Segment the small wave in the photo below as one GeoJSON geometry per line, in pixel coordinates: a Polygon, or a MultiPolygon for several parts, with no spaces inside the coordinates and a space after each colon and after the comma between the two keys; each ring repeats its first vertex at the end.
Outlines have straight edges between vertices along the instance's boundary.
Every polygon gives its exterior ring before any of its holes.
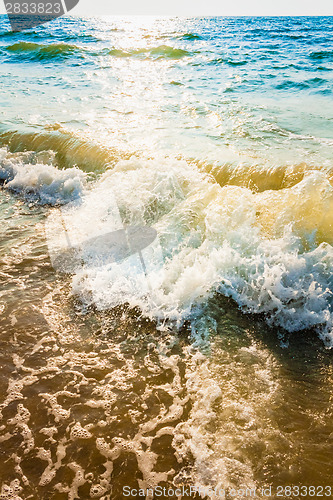
{"type": "Polygon", "coordinates": [[[210,64],[215,65],[223,64],[227,64],[231,66],[242,66],[247,64],[247,61],[245,60],[234,60],[227,58],[218,58],[210,61],[210,64]]]}
{"type": "Polygon", "coordinates": [[[45,60],[59,58],[66,58],[74,54],[79,57],[83,57],[84,49],[75,45],[63,43],[41,44],[30,42],[23,42],[21,41],[6,47],[6,50],[11,53],[18,54],[21,60],[22,56],[30,59],[41,60],[45,60]]]}
{"type": "Polygon", "coordinates": [[[210,173],[221,186],[232,185],[249,188],[258,192],[262,192],[268,190],[272,190],[276,191],[294,186],[300,182],[308,175],[315,172],[324,172],[333,185],[333,169],[325,169],[320,166],[311,166],[304,163],[296,165],[287,165],[268,167],[256,165],[249,165],[245,167],[243,165],[237,166],[228,163],[218,166],[213,166],[208,164],[204,167],[207,172],[210,173]]]}
{"type": "Polygon", "coordinates": [[[201,36],[195,33],[185,33],[181,35],[179,35],[180,40],[181,39],[186,40],[201,40],[202,38],[201,36]]]}
{"type": "MultiPolygon", "coordinates": [[[[0,151],[0,180],[3,184],[5,189],[18,193],[30,201],[35,201],[43,205],[61,205],[74,200],[80,197],[84,191],[85,179],[85,174],[77,168],[66,169],[59,169],[49,163],[43,163],[39,162],[42,158],[33,153],[13,154],[9,153],[4,147],[0,151]]],[[[51,155],[48,160],[52,159],[51,155]]]]}
{"type": "Polygon", "coordinates": [[[293,40],[305,39],[306,38],[306,34],[290,34],[288,35],[287,36],[287,37],[293,40]]]}
{"type": "Polygon", "coordinates": [[[313,93],[322,95],[326,96],[331,94],[332,92],[329,88],[325,88],[323,89],[319,89],[314,91],[313,93]]]}
{"type": "Polygon", "coordinates": [[[309,57],[314,60],[318,60],[333,61],[333,51],[331,50],[324,50],[322,51],[317,51],[310,53],[309,57]]]}
{"type": "Polygon", "coordinates": [[[304,90],[310,88],[309,84],[305,82],[300,82],[289,80],[287,80],[276,85],[275,88],[278,90],[294,90],[292,89],[299,90],[304,90]]]}
{"type": "Polygon", "coordinates": [[[29,131],[31,130],[11,130],[0,133],[0,144],[4,146],[8,146],[12,152],[17,152],[31,150],[38,152],[50,150],[55,153],[55,160],[58,166],[62,168],[70,168],[77,165],[84,171],[95,172],[99,172],[104,171],[106,165],[113,163],[116,160],[127,156],[122,153],[110,147],[101,146],[91,141],[81,137],[70,131],[63,128],[59,124],[54,124],[45,129],[29,131]]]}
{"type": "Polygon", "coordinates": [[[323,79],[324,78],[314,77],[316,78],[312,78],[305,81],[305,83],[312,87],[312,86],[316,86],[323,85],[328,83],[327,80],[323,79]]]}
{"type": "Polygon", "coordinates": [[[321,71],[327,71],[325,72],[333,71],[333,68],[331,68],[327,66],[318,66],[316,69],[316,70],[321,71]]]}
{"type": "Polygon", "coordinates": [[[12,38],[16,38],[18,34],[17,32],[10,31],[6,31],[1,33],[0,34],[0,39],[4,38],[8,38],[8,37],[12,38]]]}
{"type": "Polygon", "coordinates": [[[275,86],[276,89],[281,90],[304,90],[310,89],[316,90],[320,87],[324,87],[318,90],[323,93],[330,93],[330,89],[327,88],[327,84],[330,83],[325,79],[316,77],[314,78],[308,79],[301,82],[297,81],[288,80],[280,83],[275,86]]]}
{"type": "Polygon", "coordinates": [[[116,49],[112,49],[108,51],[108,54],[115,57],[134,57],[143,56],[155,58],[178,59],[187,56],[192,55],[188,51],[178,48],[171,47],[166,45],[162,45],[160,46],[151,48],[129,49],[130,50],[116,49]]]}

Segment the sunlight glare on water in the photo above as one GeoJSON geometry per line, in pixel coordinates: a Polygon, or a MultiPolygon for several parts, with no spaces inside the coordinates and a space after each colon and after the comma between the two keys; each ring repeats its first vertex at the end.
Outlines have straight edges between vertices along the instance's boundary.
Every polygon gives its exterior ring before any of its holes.
{"type": "MultiPolygon", "coordinates": [[[[332,435],[333,256],[332,71],[332,18],[175,18],[137,17],[65,18],[21,33],[10,33],[5,16],[0,19],[0,76],[2,92],[0,118],[0,355],[1,359],[0,414],[1,499],[121,499],[126,485],[130,489],[165,487],[202,488],[192,498],[218,498],[212,489],[224,490],[224,498],[241,500],[247,487],[264,499],[263,489],[276,499],[280,486],[330,487],[332,479],[332,435]],[[159,236],[154,243],[121,262],[108,262],[103,244],[115,229],[149,227],[159,236]],[[56,266],[57,247],[71,246],[79,251],[72,267],[56,266]],[[85,253],[78,247],[89,243],[85,253]]],[[[165,492],[160,498],[178,498],[165,492]]]]}

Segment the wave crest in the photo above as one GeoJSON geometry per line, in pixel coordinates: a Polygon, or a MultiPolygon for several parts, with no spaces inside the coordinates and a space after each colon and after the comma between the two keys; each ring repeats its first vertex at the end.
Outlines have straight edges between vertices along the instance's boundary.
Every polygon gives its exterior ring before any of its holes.
{"type": "Polygon", "coordinates": [[[161,45],[156,47],[135,48],[126,50],[124,49],[112,49],[108,51],[108,54],[115,57],[137,57],[144,56],[154,58],[179,59],[186,56],[190,56],[190,52],[187,51],[180,48],[176,48],[169,46],[165,45],[161,45]]]}
{"type": "Polygon", "coordinates": [[[20,55],[20,57],[24,56],[30,59],[35,59],[39,60],[59,58],[66,58],[74,54],[78,57],[84,57],[84,48],[71,44],[61,43],[41,44],[37,43],[21,41],[5,47],[8,52],[13,53],[20,55]]]}
{"type": "Polygon", "coordinates": [[[84,191],[85,181],[85,175],[79,168],[63,169],[58,169],[49,162],[52,161],[52,155],[43,155],[44,157],[32,153],[10,154],[4,148],[0,150],[0,180],[6,189],[20,194],[30,201],[36,201],[43,205],[61,205],[80,197],[84,191]],[[47,163],[42,163],[43,160],[50,161],[47,163]]]}

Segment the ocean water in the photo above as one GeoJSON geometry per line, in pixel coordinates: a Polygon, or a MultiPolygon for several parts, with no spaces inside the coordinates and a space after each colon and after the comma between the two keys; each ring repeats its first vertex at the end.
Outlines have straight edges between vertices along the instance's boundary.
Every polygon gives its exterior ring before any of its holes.
{"type": "MultiPolygon", "coordinates": [[[[121,499],[125,488],[190,487],[203,489],[191,498],[219,498],[213,489],[224,491],[222,498],[244,498],[246,488],[255,489],[256,497],[263,498],[262,488],[271,488],[271,498],[278,498],[279,486],[332,487],[333,277],[333,99],[333,17],[243,18],[65,17],[22,33],[12,33],[5,15],[0,20],[1,103],[0,118],[0,335],[1,349],[0,420],[1,499],[121,499]],[[157,231],[158,239],[142,252],[148,279],[137,254],[118,264],[101,258],[103,236],[125,225],[149,225],[157,231]],[[88,238],[91,244],[82,261],[66,270],[56,265],[57,252],[71,240],[78,245],[88,238]]],[[[185,494],[164,493],[160,498],[188,498],[185,494]]],[[[309,489],[294,493],[293,498],[313,496],[309,489]]]]}

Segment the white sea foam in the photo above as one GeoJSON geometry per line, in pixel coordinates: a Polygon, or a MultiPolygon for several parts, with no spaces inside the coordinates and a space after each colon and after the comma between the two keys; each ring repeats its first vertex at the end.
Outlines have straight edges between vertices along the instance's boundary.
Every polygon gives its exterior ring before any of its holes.
{"type": "Polygon", "coordinates": [[[74,269],[73,290],[85,303],[104,309],[125,303],[138,307],[148,316],[181,322],[193,316],[193,310],[216,292],[232,297],[245,312],[264,314],[270,324],[276,325],[290,332],[316,327],[328,346],[333,344],[332,298],[333,282],[331,271],[333,261],[332,236],[333,189],[325,173],[320,171],[310,171],[303,180],[290,188],[256,193],[246,188],[228,185],[222,187],[209,176],[185,161],[161,158],[153,160],[133,159],[121,161],[87,189],[85,174],[77,168],[61,170],[52,165],[52,156],[42,158],[26,153],[12,155],[1,149],[0,177],[5,181],[5,188],[17,191],[29,199],[54,205],[76,200],[62,215],[62,222],[54,211],[49,220],[53,225],[53,236],[48,235],[48,242],[56,242],[55,246],[49,245],[51,258],[57,253],[64,222],[70,239],[78,244],[87,239],[119,229],[124,225],[149,224],[158,231],[158,242],[143,250],[144,268],[138,253],[120,262],[107,264],[99,262],[99,247],[90,258],[90,263],[74,269]]]}
{"type": "Polygon", "coordinates": [[[28,154],[10,154],[2,147],[0,155],[0,180],[4,181],[5,188],[20,194],[27,199],[36,200],[40,203],[54,205],[67,203],[77,198],[84,192],[85,180],[86,175],[78,168],[74,168],[63,170],[57,168],[49,163],[45,163],[45,156],[28,154]]]}
{"type": "MultiPolygon", "coordinates": [[[[120,162],[114,170],[108,172],[100,179],[97,189],[104,202],[112,186],[121,212],[130,214],[130,220],[136,222],[150,218],[158,232],[164,258],[162,283],[158,278],[156,266],[150,280],[153,288],[151,295],[146,297],[140,261],[134,256],[121,265],[103,266],[99,268],[82,268],[73,278],[73,290],[84,300],[102,309],[126,302],[139,307],[148,315],[181,321],[191,316],[194,306],[206,302],[208,297],[216,291],[233,298],[245,312],[264,314],[269,322],[291,332],[316,327],[327,343],[332,345],[332,278],[333,250],[330,244],[321,240],[320,234],[330,222],[331,214],[326,212],[333,199],[333,188],[321,172],[310,173],[303,181],[288,189],[255,193],[246,188],[231,186],[221,187],[183,160],[148,161],[131,160],[120,162]],[[317,233],[313,233],[313,216],[318,220],[317,233]]],[[[327,232],[327,242],[332,238],[327,232]]]]}

